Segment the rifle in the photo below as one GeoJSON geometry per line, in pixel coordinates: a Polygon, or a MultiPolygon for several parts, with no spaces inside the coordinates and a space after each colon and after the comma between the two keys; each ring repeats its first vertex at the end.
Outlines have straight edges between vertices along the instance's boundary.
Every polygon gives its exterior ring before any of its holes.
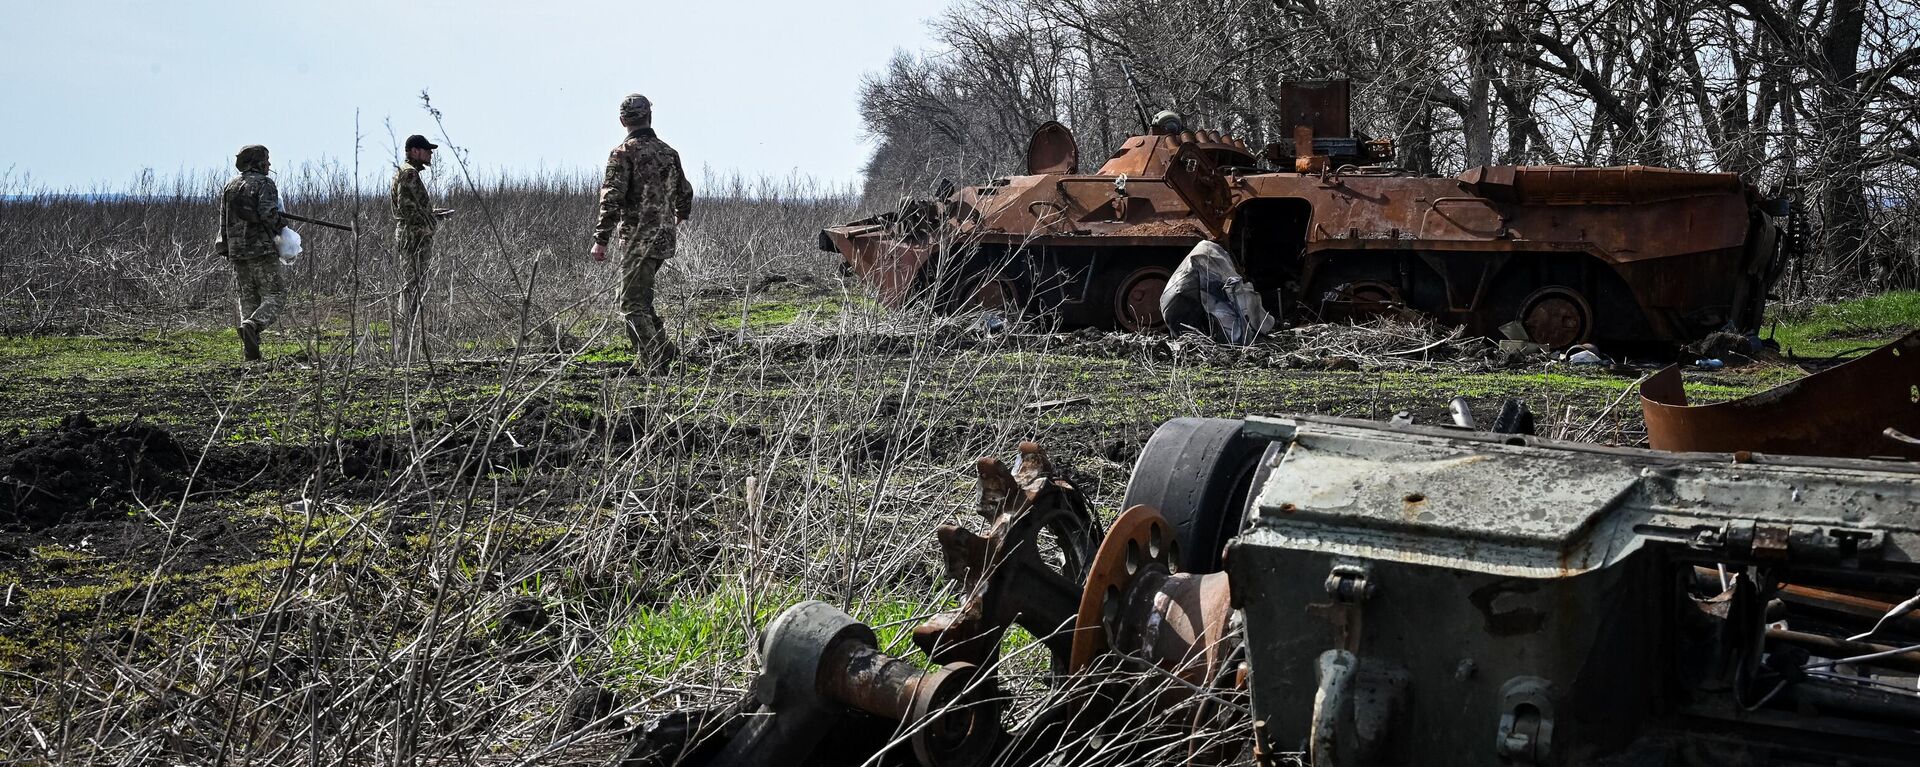
{"type": "Polygon", "coordinates": [[[1150,134],[1152,130],[1151,120],[1145,102],[1144,91],[1128,65],[1122,60],[1120,66],[1134,95],[1134,103],[1137,115],[1142,127],[1142,134],[1150,134]]]}
{"type": "Polygon", "coordinates": [[[284,210],[280,212],[282,217],[289,220],[317,225],[343,231],[353,232],[357,231],[355,227],[313,218],[306,217],[286,212],[284,210]]]}

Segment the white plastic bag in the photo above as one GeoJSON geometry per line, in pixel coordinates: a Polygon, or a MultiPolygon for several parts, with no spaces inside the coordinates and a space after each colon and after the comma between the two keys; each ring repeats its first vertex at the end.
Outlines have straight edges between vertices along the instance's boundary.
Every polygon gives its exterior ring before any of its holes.
{"type": "Polygon", "coordinates": [[[275,239],[280,257],[280,263],[284,266],[293,266],[302,252],[301,237],[289,227],[284,227],[275,239]]]}

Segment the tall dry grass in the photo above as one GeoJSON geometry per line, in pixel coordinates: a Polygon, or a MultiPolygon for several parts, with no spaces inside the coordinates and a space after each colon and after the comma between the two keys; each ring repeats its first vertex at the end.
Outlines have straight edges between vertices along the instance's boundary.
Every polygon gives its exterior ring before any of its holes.
{"type": "MultiPolygon", "coordinates": [[[[72,652],[33,669],[0,671],[0,755],[55,764],[603,764],[622,755],[634,726],[663,711],[720,704],[741,696],[765,619],[800,596],[829,599],[896,636],[949,599],[934,557],[933,526],[971,508],[971,459],[1051,432],[1027,404],[1056,395],[1057,362],[967,331],[967,320],[871,310],[812,246],[818,226],[853,216],[852,198],[801,180],[705,179],[661,299],[694,362],[654,379],[594,359],[611,326],[613,267],[586,261],[594,183],[585,175],[445,183],[437,199],[461,212],[437,242],[433,328],[424,366],[395,353],[385,334],[399,280],[380,197],[343,167],[299,168],[281,179],[288,210],[361,225],[360,237],[307,227],[308,253],[294,270],[292,310],[275,332],[308,344],[300,367],[235,372],[229,396],[188,430],[197,470],[209,474],[253,451],[273,453],[280,469],[231,494],[205,475],[178,496],[148,499],[131,513],[160,534],[152,566],[98,592],[91,618],[30,628],[69,643],[72,652]],[[728,334],[702,319],[707,306],[749,305],[774,273],[844,297],[837,310],[784,329],[728,334]],[[272,527],[246,567],[217,570],[220,584],[186,587],[211,572],[187,555],[209,516],[272,527]],[[275,444],[230,444],[243,409],[300,438],[275,444]],[[350,433],[367,407],[397,407],[393,427],[370,438],[350,433]]],[[[139,186],[118,197],[41,195],[0,205],[0,314],[9,333],[224,327],[232,320],[227,268],[210,255],[212,175],[139,186]]],[[[1115,504],[1125,468],[1089,449],[1077,472],[1099,504],[1115,504]]],[[[1085,761],[1113,763],[1122,751],[1095,747],[1085,761]]],[[[1131,715],[1167,715],[1146,704],[1131,715]]]]}
{"type": "MultiPolygon", "coordinates": [[[[227,323],[235,314],[230,268],[212,253],[217,196],[226,176],[213,172],[162,179],[147,173],[122,190],[53,191],[27,186],[28,180],[0,176],[0,330],[16,333],[76,330],[126,324],[171,326],[227,323]]],[[[445,155],[434,172],[436,204],[458,210],[437,236],[432,276],[435,331],[445,338],[495,338],[500,321],[517,317],[524,309],[569,325],[607,313],[618,275],[610,265],[593,265],[587,258],[599,179],[585,172],[469,178],[445,155]]],[[[815,251],[812,237],[821,225],[847,218],[857,205],[849,190],[832,188],[804,177],[758,179],[708,173],[701,179],[694,214],[683,230],[678,257],[662,278],[670,301],[682,287],[691,294],[752,290],[757,276],[773,270],[822,278],[832,275],[832,259],[815,251]]],[[[296,317],[308,322],[392,320],[402,274],[395,251],[383,171],[356,171],[337,164],[306,164],[275,173],[286,210],[359,227],[357,235],[297,223],[308,251],[288,274],[296,317]]]]}

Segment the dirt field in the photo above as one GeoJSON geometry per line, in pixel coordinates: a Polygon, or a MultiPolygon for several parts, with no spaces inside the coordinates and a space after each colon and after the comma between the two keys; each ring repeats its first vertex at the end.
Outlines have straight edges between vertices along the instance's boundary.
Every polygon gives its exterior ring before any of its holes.
{"type": "MultiPolygon", "coordinates": [[[[1422,362],[1382,356],[1373,362],[1308,348],[1327,338],[1294,334],[1250,351],[1103,333],[983,332],[966,320],[889,315],[836,284],[776,286],[746,306],[744,334],[731,301],[694,306],[705,329],[687,340],[688,362],[664,377],[630,375],[620,351],[594,346],[573,354],[473,349],[458,359],[396,363],[350,353],[357,340],[322,336],[274,344],[269,365],[243,366],[225,332],[206,330],[0,339],[0,465],[3,469],[0,648],[9,710],[0,738],[55,760],[109,760],[137,753],[201,759],[224,751],[272,761],[312,749],[351,759],[395,752],[422,758],[497,751],[558,762],[619,751],[622,721],[724,696],[744,682],[752,629],[797,597],[826,597],[898,633],[946,599],[930,535],[939,521],[970,517],[971,460],[1038,439],[1108,516],[1116,512],[1131,463],[1156,425],[1172,416],[1321,413],[1385,419],[1400,409],[1436,421],[1457,394],[1489,413],[1504,396],[1526,399],[1549,434],[1632,443],[1640,428],[1628,390],[1640,370],[1580,368],[1478,356],[1422,362]],[[591,737],[556,740],[556,721],[615,712],[591,737]],[[379,724],[401,718],[406,739],[379,724]]],[[[1709,391],[1728,396],[1795,373],[1768,367],[1703,375],[1709,391]]]]}

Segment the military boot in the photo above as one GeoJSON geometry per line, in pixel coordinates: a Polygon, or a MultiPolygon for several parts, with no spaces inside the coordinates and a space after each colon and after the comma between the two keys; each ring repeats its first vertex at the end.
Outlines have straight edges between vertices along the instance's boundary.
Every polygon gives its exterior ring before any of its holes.
{"type": "Polygon", "coordinates": [[[249,320],[240,324],[237,329],[238,334],[243,345],[244,356],[247,361],[259,361],[263,359],[259,343],[259,329],[253,321],[249,320]]]}
{"type": "Polygon", "coordinates": [[[631,369],[642,374],[654,375],[666,373],[677,355],[677,349],[669,342],[663,341],[634,347],[631,365],[631,369]]]}
{"type": "Polygon", "coordinates": [[[655,361],[653,372],[657,374],[664,374],[679,357],[678,350],[675,344],[670,341],[662,340],[658,345],[653,356],[655,361]]]}

